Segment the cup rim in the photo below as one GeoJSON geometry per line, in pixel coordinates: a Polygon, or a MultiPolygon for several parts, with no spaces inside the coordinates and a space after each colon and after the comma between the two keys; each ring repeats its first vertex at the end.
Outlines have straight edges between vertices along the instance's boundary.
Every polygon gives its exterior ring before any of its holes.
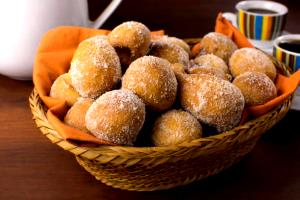
{"type": "Polygon", "coordinates": [[[255,0],[253,1],[241,1],[238,3],[237,3],[235,7],[237,11],[241,10],[249,14],[259,16],[280,16],[284,15],[288,13],[288,8],[284,5],[280,3],[272,1],[267,1],[255,0]],[[278,6],[282,8],[282,12],[278,12],[273,14],[259,13],[252,12],[248,11],[244,8],[243,8],[240,6],[250,5],[254,3],[267,4],[272,5],[270,4],[278,6]]]}
{"type": "Polygon", "coordinates": [[[287,34],[289,35],[284,35],[276,38],[273,43],[273,47],[280,49],[280,50],[296,56],[300,56],[300,53],[293,52],[282,48],[280,46],[279,48],[279,44],[278,46],[279,42],[289,39],[294,38],[299,38],[300,41],[300,34],[287,34]]]}

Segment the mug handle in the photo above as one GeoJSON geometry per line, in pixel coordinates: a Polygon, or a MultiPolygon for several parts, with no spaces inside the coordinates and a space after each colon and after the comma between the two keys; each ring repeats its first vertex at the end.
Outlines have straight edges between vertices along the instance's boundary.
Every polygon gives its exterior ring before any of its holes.
{"type": "Polygon", "coordinates": [[[221,15],[232,23],[232,26],[233,24],[236,28],[237,26],[237,18],[236,14],[230,12],[226,12],[221,15]]]}
{"type": "Polygon", "coordinates": [[[105,9],[98,17],[95,21],[91,22],[91,27],[96,29],[100,28],[103,24],[111,15],[119,5],[122,1],[123,0],[112,0],[111,2],[105,9]]]}

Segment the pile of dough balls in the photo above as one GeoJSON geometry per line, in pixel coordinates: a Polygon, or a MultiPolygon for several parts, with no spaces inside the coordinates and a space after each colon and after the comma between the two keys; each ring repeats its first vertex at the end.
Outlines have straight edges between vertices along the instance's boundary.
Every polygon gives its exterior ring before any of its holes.
{"type": "Polygon", "coordinates": [[[229,130],[239,125],[245,107],[264,104],[278,95],[274,83],[276,76],[276,69],[269,57],[259,50],[252,48],[244,48],[238,49],[237,45],[228,37],[219,33],[213,32],[206,34],[201,41],[201,49],[199,55],[192,57],[190,46],[184,41],[176,37],[162,36],[151,36],[150,30],[142,23],[131,21],[121,24],[113,29],[107,36],[99,35],[86,39],[79,44],[73,56],[68,72],[59,76],[53,83],[49,93],[50,97],[62,100],[70,107],[64,119],[66,124],[103,140],[119,145],[134,146],[138,136],[147,122],[147,116],[157,116],[157,119],[152,120],[151,129],[147,130],[153,146],[162,146],[179,145],[205,136],[205,126],[213,127],[220,132],[229,130]]]}

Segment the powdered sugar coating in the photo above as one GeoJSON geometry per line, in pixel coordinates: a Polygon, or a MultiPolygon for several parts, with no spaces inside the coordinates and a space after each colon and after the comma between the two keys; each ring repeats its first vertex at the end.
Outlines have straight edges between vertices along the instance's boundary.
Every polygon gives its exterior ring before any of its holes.
{"type": "Polygon", "coordinates": [[[246,105],[250,106],[254,106],[266,103],[268,101],[276,97],[277,95],[276,87],[270,78],[266,75],[262,73],[258,72],[246,72],[234,78],[233,84],[237,86],[241,91],[244,96],[246,105]]]}
{"type": "Polygon", "coordinates": [[[191,74],[205,74],[215,76],[224,80],[230,81],[231,79],[231,75],[224,73],[225,72],[218,68],[216,68],[210,67],[206,65],[193,65],[192,67],[188,69],[188,72],[191,74]]]}
{"type": "Polygon", "coordinates": [[[123,56],[129,56],[129,58],[119,58],[122,60],[126,60],[128,62],[126,63],[121,63],[127,65],[131,62],[137,58],[147,54],[148,50],[149,50],[150,40],[150,31],[144,24],[137,22],[133,21],[129,21],[121,24],[114,28],[110,34],[109,33],[109,38],[108,38],[110,43],[117,51],[118,53],[119,49],[129,49],[130,52],[129,55],[119,54],[120,57],[123,56]]]}
{"type": "Polygon", "coordinates": [[[206,54],[213,54],[221,58],[227,63],[230,57],[234,51],[238,49],[235,43],[228,37],[227,36],[220,33],[215,32],[211,32],[207,34],[206,34],[201,41],[201,51],[200,53],[201,55],[206,54]]]}
{"type": "Polygon", "coordinates": [[[202,74],[191,74],[185,76],[181,81],[180,86],[181,98],[181,103],[184,109],[192,113],[196,118],[202,122],[216,127],[220,131],[225,131],[231,129],[239,123],[245,103],[244,98],[240,90],[230,82],[221,79],[213,76],[202,74]]]}
{"type": "Polygon", "coordinates": [[[157,40],[159,41],[152,42],[150,47],[150,51],[149,54],[155,56],[166,59],[167,60],[172,64],[176,63],[180,63],[184,65],[186,69],[189,67],[189,55],[184,49],[179,46],[164,40],[157,40]]]}
{"type": "Polygon", "coordinates": [[[85,120],[85,115],[88,109],[94,101],[94,100],[90,98],[86,98],[80,97],[76,102],[68,111],[65,117],[64,118],[64,122],[70,126],[76,128],[85,132],[89,132],[86,127],[85,120]]]}
{"type": "Polygon", "coordinates": [[[142,100],[129,90],[114,90],[105,93],[96,100],[90,107],[87,112],[85,119],[87,128],[91,131],[92,134],[101,139],[112,142],[116,144],[123,145],[133,145],[139,132],[143,125],[145,118],[145,105],[142,100]]]}
{"type": "Polygon", "coordinates": [[[51,87],[49,96],[52,97],[60,99],[65,100],[68,106],[72,106],[77,100],[80,96],[79,94],[74,88],[71,83],[70,73],[66,73],[61,75],[54,81],[54,82],[51,87]]]}
{"type": "Polygon", "coordinates": [[[160,58],[152,56],[145,56],[138,59],[131,63],[123,77],[122,82],[122,88],[128,89],[132,91],[140,97],[150,109],[157,111],[165,110],[171,107],[175,100],[177,91],[177,81],[174,73],[171,68],[171,64],[167,60],[160,58]]]}
{"type": "Polygon", "coordinates": [[[269,57],[259,50],[254,48],[242,48],[238,50],[234,52],[234,53],[231,57],[229,63],[231,74],[235,77],[245,72],[250,71],[260,72],[266,74],[270,79],[274,81],[276,77],[276,69],[274,65],[269,57]]]}
{"type": "Polygon", "coordinates": [[[219,57],[212,54],[207,54],[205,55],[201,55],[195,58],[194,61],[197,64],[201,66],[203,66],[215,68],[221,70],[225,73],[227,74],[229,73],[229,69],[226,63],[220,58],[219,57]]]}
{"type": "Polygon", "coordinates": [[[178,144],[185,142],[188,142],[194,139],[200,138],[202,135],[202,128],[200,124],[194,116],[187,112],[180,110],[170,110],[159,117],[156,121],[153,128],[151,136],[153,142],[155,146],[166,146],[178,144]]]}
{"type": "Polygon", "coordinates": [[[156,41],[164,41],[168,43],[170,43],[176,45],[177,45],[182,48],[189,54],[190,54],[190,46],[183,40],[176,37],[172,37],[164,35],[165,36],[158,37],[153,39],[154,43],[156,41]]]}
{"type": "Polygon", "coordinates": [[[121,78],[121,68],[119,59],[113,47],[109,43],[106,36],[99,35],[85,40],[80,43],[73,57],[71,64],[70,72],[72,83],[75,89],[79,92],[81,96],[85,97],[89,97],[93,98],[98,96],[107,91],[111,90],[115,85],[121,78]]]}

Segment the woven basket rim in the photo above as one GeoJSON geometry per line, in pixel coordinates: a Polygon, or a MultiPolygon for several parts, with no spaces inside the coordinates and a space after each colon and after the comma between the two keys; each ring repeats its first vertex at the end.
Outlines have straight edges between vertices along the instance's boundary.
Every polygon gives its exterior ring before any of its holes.
{"type": "MultiPolygon", "coordinates": [[[[207,146],[212,142],[216,140],[224,140],[228,137],[237,134],[238,130],[246,130],[253,125],[260,121],[268,118],[275,114],[276,114],[276,110],[281,109],[281,107],[291,101],[292,95],[280,105],[273,109],[267,113],[257,118],[250,120],[245,123],[227,131],[206,137],[193,140],[189,142],[181,143],[181,144],[162,147],[155,147],[151,146],[147,147],[117,146],[102,145],[97,147],[93,147],[79,146],[72,142],[62,139],[64,138],[59,137],[59,133],[54,129],[47,119],[45,114],[47,111],[44,106],[43,106],[36,88],[34,88],[29,98],[31,110],[34,117],[36,123],[43,133],[48,132],[52,136],[47,136],[52,142],[57,144],[66,150],[67,150],[77,155],[79,154],[71,151],[76,148],[76,152],[82,152],[93,151],[98,153],[102,152],[108,154],[111,152],[115,153],[118,152],[123,153],[125,152],[130,154],[139,153],[145,154],[145,155],[157,152],[163,153],[164,152],[172,152],[187,148],[196,147],[207,146]],[[45,116],[45,119],[38,119],[45,123],[45,125],[39,125],[37,121],[38,115],[34,110],[35,109],[39,109],[37,110],[42,111],[45,116]],[[41,129],[48,126],[47,131],[41,129]],[[63,141],[63,144],[58,144],[63,141]],[[34,105],[36,104],[41,104],[39,105],[34,105]],[[34,107],[38,106],[38,108],[34,107]]],[[[291,74],[288,67],[271,56],[269,56],[272,60],[276,67],[282,71],[284,75],[290,76],[291,74]]],[[[193,41],[197,40],[197,38],[190,39],[193,41]]]]}
{"type": "MultiPolygon", "coordinates": [[[[235,134],[235,131],[238,130],[246,129],[253,124],[254,124],[269,115],[272,115],[272,113],[280,108],[286,102],[290,100],[289,97],[286,101],[279,105],[267,113],[254,119],[250,120],[243,124],[235,127],[233,129],[205,137],[192,140],[193,141],[181,143],[176,145],[164,146],[144,146],[146,147],[140,146],[125,146],[115,145],[117,146],[109,145],[101,145],[98,147],[91,147],[79,146],[77,147],[87,148],[95,150],[98,150],[107,147],[118,149],[123,149],[123,148],[135,150],[133,149],[141,149],[158,150],[156,149],[163,150],[169,150],[173,148],[192,146],[199,146],[200,141],[201,142],[209,142],[213,140],[214,139],[220,139],[224,138],[233,134],[235,134]]],[[[66,140],[64,140],[72,145],[78,146],[76,144],[66,140]]],[[[37,93],[36,88],[34,88],[32,92],[33,93],[37,93]]],[[[62,139],[54,135],[53,136],[59,138],[57,139],[62,139]]],[[[42,110],[46,113],[48,111],[44,110],[42,110]]],[[[56,132],[59,134],[56,130],[52,129],[56,132]]]]}

